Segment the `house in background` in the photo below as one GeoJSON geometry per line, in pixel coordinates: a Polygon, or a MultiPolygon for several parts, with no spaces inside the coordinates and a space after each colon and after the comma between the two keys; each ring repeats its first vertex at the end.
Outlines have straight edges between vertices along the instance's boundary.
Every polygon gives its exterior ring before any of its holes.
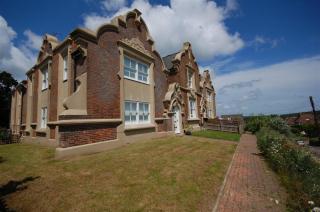
{"type": "MultiPolygon", "coordinates": [[[[298,125],[305,125],[303,124],[311,125],[315,124],[314,115],[312,111],[308,112],[303,112],[295,114],[290,114],[282,115],[282,116],[285,120],[289,126],[298,125]]],[[[318,121],[320,118],[319,112],[318,111],[317,113],[318,121]]]]}
{"type": "Polygon", "coordinates": [[[108,145],[114,145],[148,136],[152,137],[169,133],[182,133],[184,128],[190,125],[198,129],[206,119],[215,117],[215,94],[210,77],[209,71],[200,74],[190,43],[186,42],[180,51],[162,58],[155,48],[154,42],[139,11],[135,9],[112,19],[110,23],[104,24],[94,32],[87,29],[78,28],[71,32],[67,38],[62,41],[51,35],[45,35],[38,57],[37,62],[27,73],[27,81],[19,84],[13,93],[12,111],[22,111],[19,116],[11,116],[11,127],[15,126],[20,123],[19,131],[24,135],[23,139],[42,142],[57,143],[59,151],[66,151],[76,146],[78,150],[85,152],[89,149],[101,150],[108,145]]]}

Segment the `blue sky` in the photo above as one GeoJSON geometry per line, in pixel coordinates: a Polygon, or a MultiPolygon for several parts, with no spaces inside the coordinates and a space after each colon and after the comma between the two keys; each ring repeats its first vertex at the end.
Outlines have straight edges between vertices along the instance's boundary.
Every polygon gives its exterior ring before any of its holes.
{"type": "Polygon", "coordinates": [[[87,27],[94,30],[101,24],[108,21],[114,16],[133,8],[138,8],[146,22],[160,52],[164,56],[181,48],[182,42],[190,41],[201,69],[210,69],[213,75],[217,96],[217,104],[218,114],[242,113],[246,114],[299,112],[310,110],[308,95],[314,96],[318,109],[320,102],[319,86],[320,76],[320,37],[319,16],[320,0],[261,0],[257,1],[241,0],[218,0],[214,1],[196,0],[149,1],[139,0],[130,1],[122,0],[84,0],[54,1],[54,10],[51,1],[39,1],[31,0],[24,4],[20,1],[10,0],[0,0],[0,69],[9,70],[17,79],[22,79],[25,72],[33,65],[41,40],[41,36],[46,33],[55,34],[61,41],[76,27],[87,27]]]}

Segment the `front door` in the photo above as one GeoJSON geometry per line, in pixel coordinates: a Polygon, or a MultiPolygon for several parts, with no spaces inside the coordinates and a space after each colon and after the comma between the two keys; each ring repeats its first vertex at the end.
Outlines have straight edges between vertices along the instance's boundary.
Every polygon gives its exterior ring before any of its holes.
{"type": "Polygon", "coordinates": [[[177,106],[173,108],[174,115],[173,118],[173,124],[175,133],[179,134],[180,132],[181,134],[181,127],[180,120],[181,116],[179,106],[178,108],[177,106]]]}

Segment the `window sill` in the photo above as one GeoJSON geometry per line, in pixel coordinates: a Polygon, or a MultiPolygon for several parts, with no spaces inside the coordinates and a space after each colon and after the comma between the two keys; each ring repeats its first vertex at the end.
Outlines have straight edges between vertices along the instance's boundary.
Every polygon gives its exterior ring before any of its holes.
{"type": "Polygon", "coordinates": [[[200,121],[200,119],[198,118],[189,118],[186,120],[191,121],[200,121]]]}
{"type": "Polygon", "coordinates": [[[47,88],[45,88],[41,90],[43,92],[49,89],[47,88]]]}
{"type": "Polygon", "coordinates": [[[150,85],[150,83],[148,82],[141,81],[127,77],[128,76],[124,76],[124,80],[125,79],[139,83],[141,83],[146,85],[150,85]]]}
{"type": "Polygon", "coordinates": [[[46,128],[42,128],[35,131],[38,133],[46,133],[46,128]]]}
{"type": "Polygon", "coordinates": [[[62,83],[63,81],[63,83],[68,81],[68,79],[63,79],[62,83]]]}
{"type": "Polygon", "coordinates": [[[142,129],[155,128],[155,125],[150,123],[148,124],[129,124],[125,125],[125,129],[124,129],[125,131],[136,130],[142,129]]]}

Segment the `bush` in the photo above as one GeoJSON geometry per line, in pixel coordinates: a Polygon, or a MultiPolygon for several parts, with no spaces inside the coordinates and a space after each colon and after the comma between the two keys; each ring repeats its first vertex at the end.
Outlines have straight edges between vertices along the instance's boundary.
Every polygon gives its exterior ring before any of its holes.
{"type": "Polygon", "coordinates": [[[269,117],[267,116],[254,116],[256,117],[251,117],[247,119],[246,118],[246,122],[245,131],[251,131],[249,132],[255,133],[259,131],[264,125],[265,127],[269,119],[269,117]]]}
{"type": "Polygon", "coordinates": [[[263,127],[257,134],[258,142],[258,146],[260,150],[264,155],[271,166],[281,177],[282,181],[286,186],[290,196],[288,206],[295,211],[306,211],[310,210],[310,206],[307,201],[313,201],[318,207],[320,204],[320,164],[311,156],[309,152],[304,149],[299,147],[284,134],[279,132],[286,132],[285,126],[283,127],[276,121],[270,121],[274,124],[273,127],[263,127]]]}

